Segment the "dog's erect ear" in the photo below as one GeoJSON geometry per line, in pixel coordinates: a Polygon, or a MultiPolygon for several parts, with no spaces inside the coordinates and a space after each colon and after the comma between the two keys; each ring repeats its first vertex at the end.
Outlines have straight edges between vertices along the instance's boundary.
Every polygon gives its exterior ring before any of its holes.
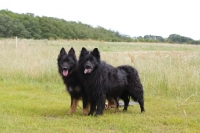
{"type": "Polygon", "coordinates": [[[60,51],[60,56],[62,56],[66,54],[67,54],[64,48],[62,47],[60,51]]]}
{"type": "Polygon", "coordinates": [[[87,53],[88,52],[86,48],[84,47],[82,47],[81,53],[87,53]]]}
{"type": "Polygon", "coordinates": [[[81,51],[81,56],[86,55],[84,54],[88,54],[88,52],[86,48],[84,46],[81,51]]]}
{"type": "Polygon", "coordinates": [[[86,55],[87,53],[88,55],[88,52],[86,48],[84,47],[83,46],[80,54],[79,59],[79,60],[83,58],[82,57],[86,55]]]}
{"type": "Polygon", "coordinates": [[[57,60],[59,61],[63,55],[67,54],[64,48],[62,47],[60,51],[60,55],[59,53],[57,60]]]}
{"type": "Polygon", "coordinates": [[[75,50],[73,48],[73,47],[69,50],[68,55],[71,56],[74,60],[74,61],[78,62],[77,61],[75,53],[75,50]]]}
{"type": "Polygon", "coordinates": [[[75,49],[74,51],[73,47],[69,50],[68,54],[75,56],[75,49]]]}
{"type": "Polygon", "coordinates": [[[99,61],[100,57],[100,53],[98,49],[99,48],[96,48],[90,53],[97,58],[99,61]]]}

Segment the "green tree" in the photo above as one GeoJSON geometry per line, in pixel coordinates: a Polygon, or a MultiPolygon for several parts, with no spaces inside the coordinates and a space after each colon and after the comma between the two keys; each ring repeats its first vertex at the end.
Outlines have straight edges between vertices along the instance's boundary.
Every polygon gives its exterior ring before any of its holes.
{"type": "Polygon", "coordinates": [[[4,38],[12,37],[13,33],[13,21],[9,16],[3,15],[0,14],[0,37],[6,37],[4,38]]]}
{"type": "Polygon", "coordinates": [[[16,36],[25,38],[29,37],[29,33],[25,28],[23,24],[18,20],[15,20],[13,23],[13,27],[12,25],[13,29],[12,28],[13,32],[13,36],[16,36]]]}

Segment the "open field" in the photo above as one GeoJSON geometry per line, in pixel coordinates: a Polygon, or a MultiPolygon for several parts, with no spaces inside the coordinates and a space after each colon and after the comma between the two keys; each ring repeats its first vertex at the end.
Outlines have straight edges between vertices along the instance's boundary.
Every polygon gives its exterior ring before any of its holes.
{"type": "Polygon", "coordinates": [[[40,133],[44,132],[53,133],[57,132],[66,133],[76,133],[80,132],[84,133],[108,132],[113,133],[145,132],[181,133],[185,132],[194,133],[200,131],[200,45],[159,44],[137,43],[120,43],[88,41],[73,41],[59,40],[55,41],[49,40],[18,40],[19,47],[15,48],[15,39],[0,39],[0,129],[2,133],[15,133],[19,132],[32,133],[40,133]],[[82,103],[79,101],[79,106],[74,114],[69,115],[70,98],[66,91],[61,79],[57,71],[57,56],[62,46],[68,50],[73,46],[75,50],[78,58],[80,50],[83,46],[91,50],[97,46],[101,53],[101,58],[107,62],[115,66],[126,64],[134,66],[139,72],[142,83],[144,87],[145,95],[145,106],[146,112],[141,115],[139,105],[130,106],[127,112],[123,112],[121,107],[119,112],[114,113],[114,109],[104,111],[104,115],[97,118],[90,116],[82,116],[82,103]]]}

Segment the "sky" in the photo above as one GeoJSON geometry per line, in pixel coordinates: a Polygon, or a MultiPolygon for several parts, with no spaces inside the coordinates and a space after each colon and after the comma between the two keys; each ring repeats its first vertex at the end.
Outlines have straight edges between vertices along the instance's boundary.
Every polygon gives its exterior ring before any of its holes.
{"type": "Polygon", "coordinates": [[[85,24],[88,24],[94,27],[99,26],[103,27],[109,30],[117,31],[122,34],[132,36],[130,37],[149,35],[154,35],[161,36],[167,38],[171,34],[177,34],[197,40],[200,40],[200,0],[0,0],[0,9],[7,9],[13,12],[18,13],[32,13],[38,16],[45,16],[58,18],[63,19],[67,21],[72,21],[81,22],[85,24]]]}

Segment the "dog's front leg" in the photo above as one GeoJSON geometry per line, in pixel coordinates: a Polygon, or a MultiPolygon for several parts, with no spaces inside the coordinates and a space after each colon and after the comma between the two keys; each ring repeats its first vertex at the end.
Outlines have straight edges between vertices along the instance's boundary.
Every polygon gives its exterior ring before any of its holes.
{"type": "Polygon", "coordinates": [[[101,93],[99,97],[98,96],[97,105],[97,110],[95,116],[102,115],[105,108],[106,95],[101,93]]]}
{"type": "Polygon", "coordinates": [[[96,109],[96,101],[91,101],[90,99],[90,111],[88,115],[93,115],[96,109]]]}

